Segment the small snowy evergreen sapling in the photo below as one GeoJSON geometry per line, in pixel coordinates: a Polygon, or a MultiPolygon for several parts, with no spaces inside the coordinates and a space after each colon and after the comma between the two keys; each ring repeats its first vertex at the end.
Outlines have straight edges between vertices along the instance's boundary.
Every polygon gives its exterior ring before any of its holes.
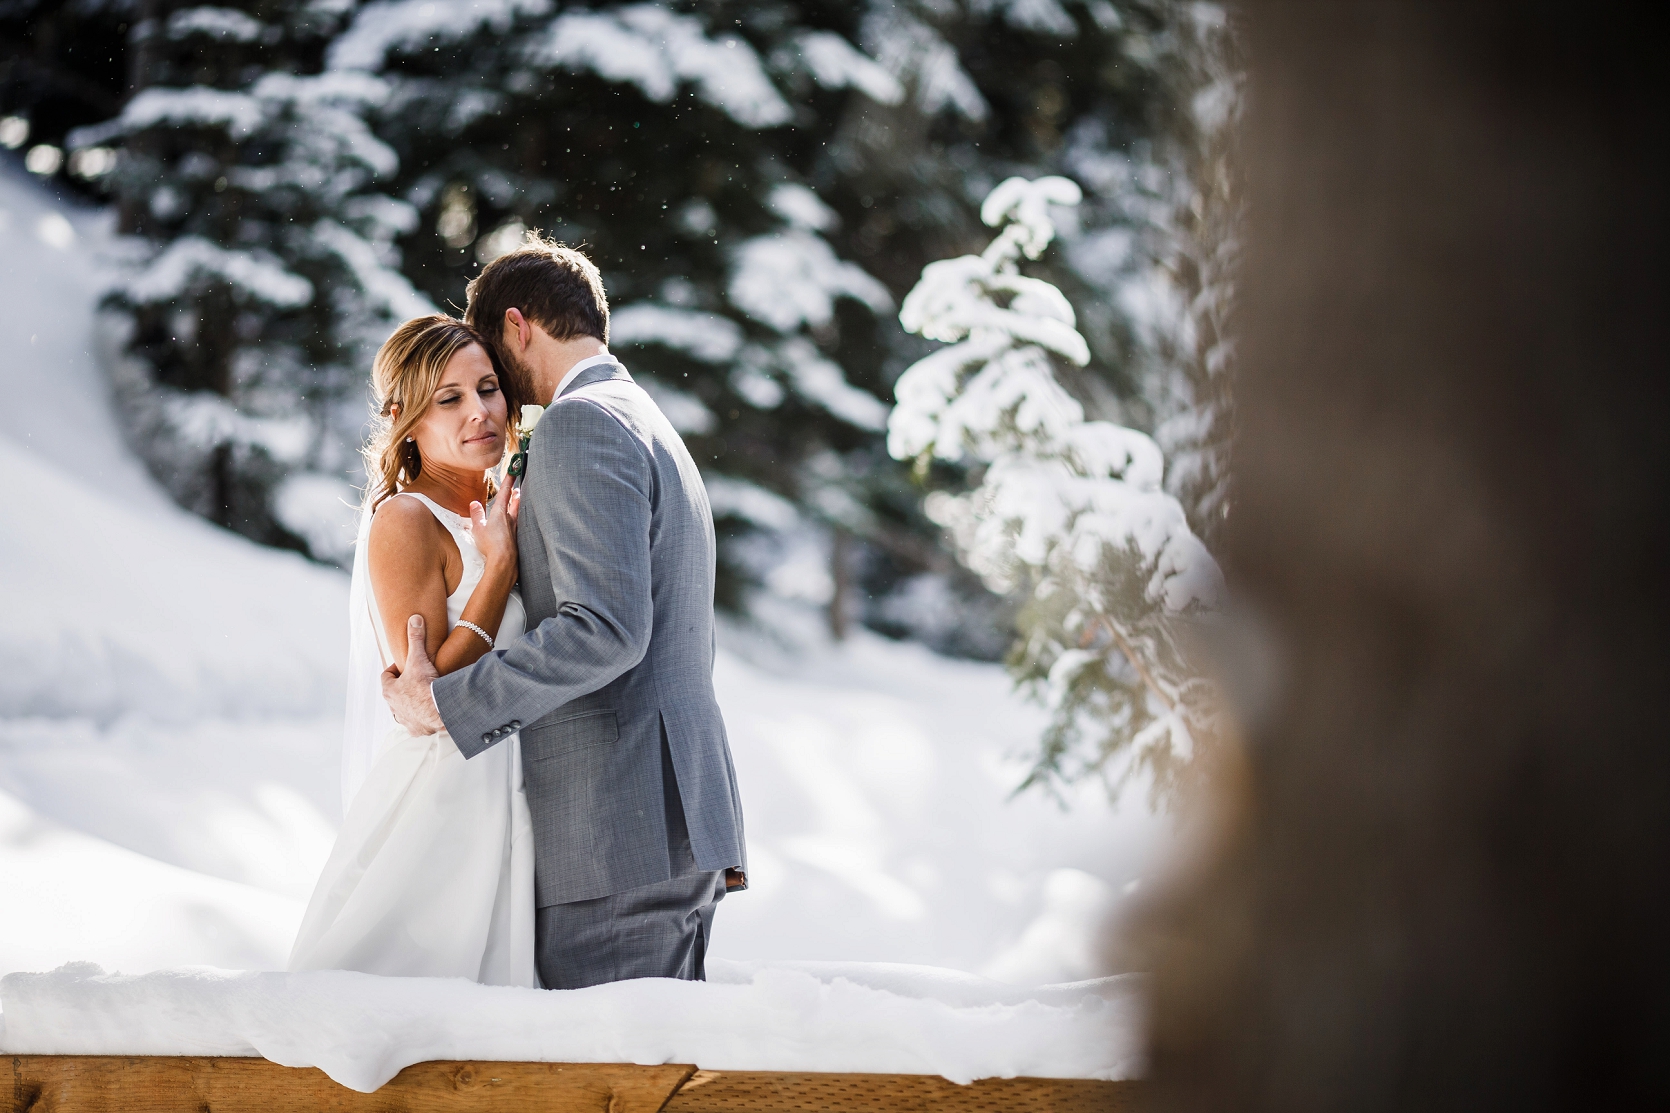
{"type": "Polygon", "coordinates": [[[1212,735],[1215,701],[1209,685],[1191,670],[1184,647],[1184,627],[1219,603],[1222,582],[1216,564],[1189,527],[1180,503],[1163,489],[1164,459],[1148,435],[1106,421],[1086,421],[1082,406],[1056,381],[1052,358],[1083,367],[1091,357],[1071,305],[1054,285],[1019,273],[1021,259],[1038,259],[1056,234],[1049,207],[1078,205],[1081,189],[1069,179],[1051,176],[1031,181],[1012,177],[993,190],[980,210],[983,222],[1002,229],[984,253],[930,263],[902,306],[901,324],[930,339],[951,342],[911,366],[898,381],[888,449],[899,459],[967,461],[985,467],[979,486],[964,495],[930,495],[929,513],[949,528],[965,561],[996,590],[1030,589],[1009,666],[1050,709],[1052,721],[1027,784],[1100,772],[1116,780],[1142,766],[1152,771],[1157,791],[1167,791],[1189,767],[1199,742],[1212,735]]]}

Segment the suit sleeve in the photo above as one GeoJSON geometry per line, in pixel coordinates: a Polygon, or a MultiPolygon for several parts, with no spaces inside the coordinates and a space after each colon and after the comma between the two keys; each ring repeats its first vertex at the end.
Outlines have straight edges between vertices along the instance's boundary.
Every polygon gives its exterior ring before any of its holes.
{"type": "Polygon", "coordinates": [[[649,646],[653,617],[650,581],[651,471],[645,448],[611,414],[588,400],[577,398],[554,405],[543,415],[530,454],[523,498],[535,497],[551,577],[559,587],[559,610],[505,649],[492,651],[471,666],[435,680],[433,691],[440,714],[459,750],[469,758],[574,699],[602,688],[641,661],[649,646]]]}

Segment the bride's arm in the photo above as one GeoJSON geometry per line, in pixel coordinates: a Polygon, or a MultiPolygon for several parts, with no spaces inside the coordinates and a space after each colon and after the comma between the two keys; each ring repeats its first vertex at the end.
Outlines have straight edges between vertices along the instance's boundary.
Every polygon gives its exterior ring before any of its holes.
{"type": "MultiPolygon", "coordinates": [[[[444,528],[426,508],[410,499],[393,499],[379,509],[372,523],[369,539],[368,568],[381,619],[394,660],[404,660],[407,649],[407,617],[418,613],[425,617],[425,646],[441,676],[465,667],[484,656],[491,648],[485,639],[461,623],[448,634],[446,568],[450,540],[444,528]]],[[[508,503],[502,499],[474,521],[472,531],[487,563],[483,574],[460,618],[495,633],[502,621],[507,600],[518,576],[514,528],[520,491],[512,490],[508,503]]]]}

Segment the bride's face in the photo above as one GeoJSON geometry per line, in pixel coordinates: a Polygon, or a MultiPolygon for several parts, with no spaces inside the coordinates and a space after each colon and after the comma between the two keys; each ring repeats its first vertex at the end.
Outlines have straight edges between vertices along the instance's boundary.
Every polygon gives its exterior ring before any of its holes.
{"type": "Polygon", "coordinates": [[[410,434],[416,440],[426,471],[432,465],[464,471],[483,471],[498,464],[504,452],[508,415],[506,402],[491,360],[480,346],[472,344],[458,351],[449,362],[431,399],[431,404],[410,434]]]}

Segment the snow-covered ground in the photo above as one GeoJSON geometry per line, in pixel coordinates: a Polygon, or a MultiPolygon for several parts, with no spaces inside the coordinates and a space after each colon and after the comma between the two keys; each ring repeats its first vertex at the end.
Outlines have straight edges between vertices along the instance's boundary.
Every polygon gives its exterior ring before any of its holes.
{"type": "MultiPolygon", "coordinates": [[[[304,901],[335,832],[346,584],[341,574],[247,542],[175,508],[122,445],[96,358],[92,323],[107,217],[58,204],[7,162],[0,165],[0,451],[0,775],[0,974],[86,961],[130,974],[189,964],[280,970],[304,901]]],[[[1036,793],[1010,798],[1024,768],[1014,757],[1038,736],[1042,715],[1013,695],[999,667],[948,660],[864,633],[832,646],[807,621],[799,633],[727,630],[715,678],[735,751],[748,825],[753,888],[725,901],[716,926],[715,961],[806,960],[887,961],[948,967],[1027,985],[1108,975],[1095,941],[1169,845],[1168,829],[1134,793],[1113,810],[1099,788],[1088,788],[1065,809],[1036,793]]]]}

